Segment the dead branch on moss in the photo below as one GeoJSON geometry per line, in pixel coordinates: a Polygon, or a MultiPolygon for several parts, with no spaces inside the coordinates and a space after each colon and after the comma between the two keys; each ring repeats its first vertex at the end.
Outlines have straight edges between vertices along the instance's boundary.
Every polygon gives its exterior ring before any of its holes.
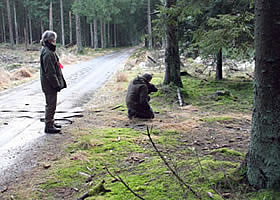
{"type": "Polygon", "coordinates": [[[177,94],[180,108],[181,107],[183,106],[183,100],[181,96],[180,89],[178,86],[177,90],[177,94]]]}
{"type": "Polygon", "coordinates": [[[128,185],[128,184],[125,183],[121,177],[117,175],[113,175],[106,166],[104,168],[108,173],[110,176],[116,180],[121,182],[133,195],[142,200],[146,200],[145,199],[132,190],[128,185]]]}
{"type": "Polygon", "coordinates": [[[151,137],[150,132],[152,131],[152,127],[151,129],[151,131],[147,125],[147,136],[148,136],[150,141],[152,144],[152,145],[157,153],[164,163],[172,173],[177,179],[179,181],[180,185],[183,185],[184,186],[195,195],[198,199],[202,200],[202,199],[198,193],[193,190],[191,186],[185,183],[182,179],[173,169],[174,168],[171,168],[169,164],[164,157],[160,152],[153,141],[151,137]]]}
{"type": "MultiPolygon", "coordinates": [[[[206,176],[206,174],[205,174],[200,160],[199,157],[198,153],[194,147],[194,149],[195,155],[198,161],[199,166],[202,174],[206,176]]],[[[206,179],[208,182],[211,188],[223,199],[224,199],[222,194],[213,186],[212,186],[208,177],[206,177],[206,179]]]]}

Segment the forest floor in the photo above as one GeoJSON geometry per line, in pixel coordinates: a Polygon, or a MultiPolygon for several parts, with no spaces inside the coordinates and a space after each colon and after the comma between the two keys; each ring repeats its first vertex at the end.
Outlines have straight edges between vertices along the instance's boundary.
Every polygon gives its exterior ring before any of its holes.
{"type": "Polygon", "coordinates": [[[4,199],[76,199],[89,191],[89,200],[127,200],[138,199],[121,183],[120,179],[124,181],[133,191],[147,200],[214,199],[273,199],[280,194],[265,190],[257,191],[247,185],[244,179],[244,171],[237,169],[244,159],[248,150],[251,121],[251,113],[253,97],[252,71],[247,69],[238,70],[228,67],[226,73],[227,77],[222,81],[214,81],[211,75],[211,67],[206,69],[205,64],[182,58],[184,66],[183,71],[187,71],[192,76],[182,76],[183,86],[181,93],[184,102],[183,106],[178,106],[177,88],[173,86],[163,86],[164,69],[159,51],[155,52],[148,52],[144,49],[138,49],[121,70],[103,87],[97,91],[90,102],[85,106],[86,110],[83,118],[77,120],[63,131],[66,145],[55,159],[46,157],[39,166],[31,172],[25,174],[19,183],[11,186],[0,192],[4,199]],[[155,113],[155,120],[128,119],[125,99],[128,83],[136,76],[147,72],[153,73],[153,82],[160,90],[151,95],[151,105],[155,113]],[[178,181],[164,162],[168,163],[183,182],[178,181]],[[157,149],[153,147],[152,143],[147,134],[148,130],[157,149]],[[158,62],[149,62],[148,55],[158,62]],[[159,157],[159,152],[164,158],[159,157]]]}

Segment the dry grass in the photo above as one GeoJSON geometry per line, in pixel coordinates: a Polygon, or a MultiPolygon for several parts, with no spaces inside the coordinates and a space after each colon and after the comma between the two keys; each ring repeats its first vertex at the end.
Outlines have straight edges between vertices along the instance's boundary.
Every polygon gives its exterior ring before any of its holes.
{"type": "Polygon", "coordinates": [[[6,86],[10,84],[11,80],[11,76],[10,73],[1,68],[0,69],[0,87],[6,86]]]}
{"type": "Polygon", "coordinates": [[[11,80],[20,80],[24,78],[31,78],[33,76],[31,71],[28,69],[24,67],[25,68],[21,68],[17,70],[13,73],[12,74],[11,80]]]}
{"type": "Polygon", "coordinates": [[[117,72],[116,77],[116,82],[128,82],[128,78],[126,74],[123,72],[117,72]]]}

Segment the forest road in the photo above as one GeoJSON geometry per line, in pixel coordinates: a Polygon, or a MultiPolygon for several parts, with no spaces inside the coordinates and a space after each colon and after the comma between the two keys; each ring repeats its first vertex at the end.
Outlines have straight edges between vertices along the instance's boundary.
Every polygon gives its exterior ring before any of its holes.
{"type": "MultiPolygon", "coordinates": [[[[55,148],[55,145],[59,145],[59,140],[63,140],[63,134],[47,134],[44,133],[44,123],[40,120],[44,119],[45,99],[41,89],[40,80],[35,80],[31,82],[5,91],[0,93],[0,190],[15,181],[25,172],[38,164],[38,157],[43,154],[49,154],[48,149],[55,148]]],[[[83,110],[82,109],[83,105],[89,101],[95,91],[105,83],[120,67],[132,53],[134,49],[126,49],[117,52],[95,58],[91,60],[64,67],[63,72],[68,87],[62,90],[58,95],[57,111],[55,115],[55,119],[61,119],[60,123],[65,126],[75,117],[82,117],[83,110]]]]}

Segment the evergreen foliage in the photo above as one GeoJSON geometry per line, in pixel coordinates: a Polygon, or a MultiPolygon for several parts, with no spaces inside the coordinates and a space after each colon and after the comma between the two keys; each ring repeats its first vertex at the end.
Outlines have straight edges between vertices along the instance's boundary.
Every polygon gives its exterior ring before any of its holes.
{"type": "MultiPolygon", "coordinates": [[[[211,57],[215,56],[221,48],[223,51],[223,56],[232,59],[246,59],[254,57],[253,42],[253,20],[254,16],[253,11],[253,0],[239,0],[233,2],[229,0],[201,0],[197,1],[191,0],[178,0],[176,5],[169,9],[165,9],[165,0],[151,0],[151,11],[153,38],[153,47],[160,47],[164,46],[165,40],[166,14],[178,17],[178,38],[180,53],[187,52],[185,55],[196,57],[196,56],[211,57]]],[[[90,41],[93,33],[98,35],[94,37],[99,47],[105,47],[135,45],[145,41],[147,47],[148,39],[148,31],[147,12],[148,0],[83,0],[77,1],[71,0],[63,1],[64,25],[65,39],[66,45],[70,43],[69,16],[69,11],[72,11],[72,28],[74,43],[76,43],[75,30],[75,22],[74,17],[77,13],[81,18],[81,22],[82,42],[83,46],[92,46],[90,41]],[[95,20],[95,31],[90,32],[90,26],[93,26],[95,20]]],[[[19,38],[20,43],[24,43],[24,28],[30,36],[32,32],[32,42],[39,42],[42,31],[48,29],[49,25],[49,8],[50,0],[10,0],[11,9],[15,3],[17,19],[19,38]]],[[[9,33],[6,6],[6,0],[0,0],[0,7],[3,11],[0,22],[0,42],[5,42],[4,37],[9,43],[9,33]]],[[[54,29],[58,34],[58,42],[62,43],[61,38],[61,27],[60,4],[60,0],[52,0],[53,6],[53,19],[54,29]]],[[[15,14],[11,12],[13,19],[15,14]]]]}

